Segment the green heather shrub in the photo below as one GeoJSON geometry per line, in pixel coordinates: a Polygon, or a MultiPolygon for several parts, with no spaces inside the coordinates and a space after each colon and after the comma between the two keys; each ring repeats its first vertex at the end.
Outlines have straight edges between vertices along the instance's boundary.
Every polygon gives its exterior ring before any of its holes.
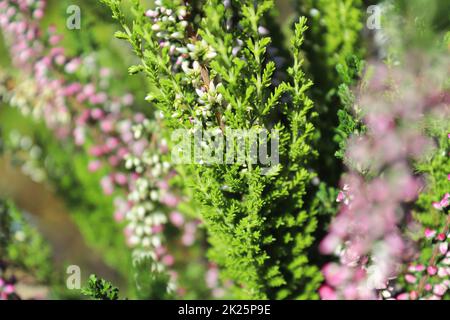
{"type": "MultiPolygon", "coordinates": [[[[315,131],[311,120],[317,115],[312,109],[314,105],[306,93],[313,83],[306,78],[302,69],[303,61],[300,50],[304,40],[303,34],[307,30],[306,19],[301,18],[295,27],[295,35],[289,48],[293,63],[287,71],[287,79],[276,86],[271,84],[276,66],[266,52],[272,38],[259,34],[263,19],[273,6],[273,1],[264,1],[255,6],[253,1],[240,2],[241,9],[233,2],[226,8],[221,1],[208,1],[199,7],[187,8],[189,17],[188,25],[179,31],[186,34],[175,35],[177,44],[191,51],[192,66],[199,65],[199,71],[176,68],[167,49],[159,49],[157,29],[148,22],[144,10],[137,0],[133,2],[134,21],[128,26],[119,1],[105,1],[124,28],[124,32],[117,32],[115,36],[128,40],[143,63],[129,68],[132,73],[141,71],[146,74],[153,90],[148,97],[163,114],[167,126],[173,129],[193,129],[191,118],[198,119],[201,127],[243,129],[258,128],[277,129],[279,136],[280,163],[264,175],[261,165],[247,166],[236,164],[203,166],[194,164],[189,169],[188,185],[196,189],[196,200],[202,204],[201,212],[208,231],[211,258],[223,268],[222,277],[233,281],[237,296],[245,298],[314,298],[321,276],[316,266],[310,265],[307,250],[313,244],[317,210],[307,192],[312,186],[311,182],[315,175],[310,163],[316,154],[311,145],[315,131]],[[206,117],[196,111],[205,108],[196,101],[200,88],[204,88],[210,97],[206,117]],[[237,22],[243,29],[237,29],[237,22]],[[237,57],[233,52],[239,50],[237,57]]],[[[163,1],[164,6],[178,13],[182,7],[178,1],[163,1]]],[[[169,23],[160,27],[172,32],[178,29],[169,23]]]]}

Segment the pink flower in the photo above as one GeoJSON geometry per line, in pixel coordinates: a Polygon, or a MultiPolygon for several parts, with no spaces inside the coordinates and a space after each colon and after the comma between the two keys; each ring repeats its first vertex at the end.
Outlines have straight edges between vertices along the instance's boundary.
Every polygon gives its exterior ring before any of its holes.
{"type": "Polygon", "coordinates": [[[76,127],[74,130],[73,134],[75,142],[76,145],[79,146],[84,144],[85,142],[85,132],[84,128],[80,127],[76,127]]]}
{"type": "Polygon", "coordinates": [[[155,252],[158,258],[159,257],[160,257],[166,254],[167,250],[166,247],[162,246],[159,246],[155,248],[155,252]]]}
{"type": "Polygon", "coordinates": [[[13,285],[8,284],[8,285],[5,286],[3,290],[3,292],[7,294],[8,295],[14,293],[15,290],[13,285]]]}
{"type": "Polygon", "coordinates": [[[104,92],[100,93],[90,96],[89,102],[94,105],[98,104],[102,104],[106,102],[107,100],[107,96],[104,92]]]}
{"type": "Polygon", "coordinates": [[[427,270],[428,274],[433,276],[434,275],[437,273],[437,268],[434,266],[430,266],[426,268],[428,269],[427,270]]]}
{"type": "Polygon", "coordinates": [[[91,116],[94,120],[98,120],[102,118],[104,115],[104,113],[102,109],[96,108],[91,111],[91,116]]]}
{"type": "Polygon", "coordinates": [[[88,166],[88,170],[91,172],[93,172],[97,171],[101,168],[102,164],[101,161],[97,160],[93,161],[91,161],[88,166]]]}
{"type": "Polygon", "coordinates": [[[437,284],[434,286],[433,293],[436,294],[438,296],[442,296],[446,293],[447,289],[447,286],[446,286],[442,284],[437,284]]]}
{"type": "Polygon", "coordinates": [[[124,220],[125,216],[125,214],[123,212],[117,211],[114,214],[114,220],[117,222],[122,222],[124,220]]]}
{"type": "Polygon", "coordinates": [[[39,20],[43,18],[44,16],[44,11],[40,9],[38,9],[33,12],[33,17],[39,20]]]}
{"type": "Polygon", "coordinates": [[[104,151],[102,147],[103,146],[92,146],[90,149],[90,154],[93,156],[98,157],[102,156],[104,151]]]}
{"type": "Polygon", "coordinates": [[[184,246],[190,246],[194,243],[195,239],[195,238],[194,234],[190,233],[184,233],[181,240],[184,246]]]}
{"type": "Polygon", "coordinates": [[[417,278],[414,276],[410,274],[406,274],[405,276],[405,280],[409,283],[413,284],[414,283],[417,281],[417,278]]]}
{"type": "Polygon", "coordinates": [[[111,177],[107,176],[102,178],[100,183],[104,193],[107,195],[111,195],[114,191],[114,186],[111,177]]]}
{"type": "Polygon", "coordinates": [[[81,89],[81,84],[77,83],[72,83],[65,88],[64,93],[67,96],[72,96],[76,93],[78,93],[81,89]]]}
{"type": "Polygon", "coordinates": [[[163,181],[158,181],[157,183],[157,187],[161,190],[167,191],[169,189],[169,185],[167,181],[165,180],[161,180],[163,181]]]}
{"type": "Polygon", "coordinates": [[[420,272],[424,271],[425,270],[425,266],[421,264],[420,264],[415,267],[415,271],[420,272]]]}
{"type": "Polygon", "coordinates": [[[355,285],[351,284],[349,284],[344,288],[343,293],[346,300],[354,300],[358,298],[358,289],[355,285]]]}
{"type": "Polygon", "coordinates": [[[120,143],[119,139],[114,137],[107,138],[106,145],[109,150],[112,150],[118,147],[120,143]]]}
{"type": "Polygon", "coordinates": [[[438,277],[442,278],[446,278],[448,274],[447,275],[447,271],[446,268],[441,267],[439,268],[438,269],[438,274],[437,272],[438,277]]]}
{"type": "Polygon", "coordinates": [[[118,173],[114,175],[115,182],[119,185],[123,186],[124,185],[128,182],[128,179],[126,175],[122,173],[118,173]]]}
{"type": "Polygon", "coordinates": [[[425,236],[427,239],[431,239],[435,237],[436,233],[436,231],[434,230],[432,230],[428,228],[426,228],[425,231],[425,236]]]}
{"type": "Polygon", "coordinates": [[[323,285],[323,286],[319,288],[319,294],[322,300],[337,300],[338,298],[335,291],[330,287],[326,285],[323,285]]]}
{"type": "Polygon", "coordinates": [[[409,294],[407,293],[402,293],[398,295],[396,299],[399,300],[409,300],[409,294]]]}
{"type": "Polygon", "coordinates": [[[439,233],[436,238],[436,239],[440,241],[444,241],[446,239],[446,235],[443,233],[439,233]]]}
{"type": "Polygon", "coordinates": [[[134,102],[134,98],[132,94],[125,94],[127,95],[123,96],[122,101],[125,106],[131,106],[133,103],[134,102]]]}
{"type": "Polygon", "coordinates": [[[440,243],[439,246],[439,252],[443,255],[445,255],[447,253],[448,249],[448,242],[442,242],[444,243],[440,243]]]}
{"type": "Polygon", "coordinates": [[[336,197],[336,202],[341,202],[345,199],[345,195],[341,190],[338,194],[337,199],[336,197]]]}
{"type": "Polygon", "coordinates": [[[205,280],[208,287],[208,288],[212,289],[216,287],[217,287],[219,277],[219,273],[217,268],[215,265],[211,265],[213,266],[210,266],[206,274],[205,280]]]}
{"type": "Polygon", "coordinates": [[[157,234],[163,232],[164,228],[164,226],[160,224],[158,225],[154,225],[152,228],[152,233],[157,234]]]}
{"type": "Polygon", "coordinates": [[[173,208],[177,206],[179,202],[179,200],[177,197],[170,193],[167,193],[162,197],[161,202],[162,203],[169,207],[173,208]]]}
{"type": "Polygon", "coordinates": [[[114,155],[113,155],[108,158],[108,162],[111,166],[116,167],[120,162],[120,161],[119,157],[118,157],[114,155]]]}
{"type": "Polygon", "coordinates": [[[334,287],[336,287],[340,285],[346,280],[348,276],[348,272],[346,272],[348,269],[344,267],[340,267],[340,266],[334,263],[329,263],[323,267],[322,272],[328,284],[329,284],[334,287]]]}
{"type": "Polygon", "coordinates": [[[341,242],[341,239],[337,236],[333,234],[329,234],[320,244],[319,248],[321,253],[326,254],[332,254],[336,249],[341,242]]]}
{"type": "Polygon", "coordinates": [[[76,72],[76,71],[79,67],[81,64],[81,60],[78,58],[76,58],[72,60],[67,64],[66,63],[65,71],[70,74],[76,72]]]}
{"type": "Polygon", "coordinates": [[[418,293],[415,291],[411,291],[410,294],[410,298],[411,300],[415,300],[418,299],[418,293]]]}
{"type": "Polygon", "coordinates": [[[174,264],[175,260],[173,256],[171,255],[165,255],[162,260],[162,261],[165,265],[170,267],[171,266],[174,264]]]}
{"type": "Polygon", "coordinates": [[[434,202],[433,205],[434,208],[440,210],[449,206],[450,193],[446,193],[442,199],[438,202],[434,202]]]}
{"type": "Polygon", "coordinates": [[[100,126],[101,130],[105,133],[109,133],[109,132],[113,131],[114,127],[114,123],[110,120],[103,120],[102,122],[101,120],[100,126]]]}
{"type": "Polygon", "coordinates": [[[176,211],[174,211],[170,213],[169,218],[172,224],[177,227],[181,227],[184,223],[184,218],[182,214],[176,211]]]}

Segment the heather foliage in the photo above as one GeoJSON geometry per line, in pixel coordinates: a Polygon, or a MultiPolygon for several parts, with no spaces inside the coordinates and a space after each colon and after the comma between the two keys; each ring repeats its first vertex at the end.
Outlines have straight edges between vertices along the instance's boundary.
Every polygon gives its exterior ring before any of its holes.
{"type": "Polygon", "coordinates": [[[108,1],[114,15],[122,24],[126,33],[116,33],[118,37],[128,39],[142,61],[142,65],[132,67],[130,71],[140,70],[146,72],[154,90],[149,97],[162,112],[169,128],[186,128],[195,130],[199,127],[214,127],[223,131],[227,128],[276,128],[280,136],[280,164],[263,176],[261,166],[232,165],[194,166],[189,170],[191,184],[197,191],[198,200],[202,205],[202,216],[209,231],[210,255],[224,270],[224,276],[234,281],[242,297],[263,298],[314,297],[313,291],[320,276],[314,266],[308,266],[308,257],[303,250],[312,244],[316,221],[316,208],[310,207],[304,196],[314,174],[308,171],[308,164],[314,154],[309,142],[315,131],[310,121],[312,101],[304,94],[312,83],[303,76],[300,52],[307,20],[301,19],[295,28],[295,36],[290,47],[293,63],[287,72],[290,80],[273,87],[271,78],[276,66],[264,55],[271,39],[260,35],[262,18],[273,6],[269,0],[256,7],[251,3],[243,5],[242,16],[232,5],[224,6],[220,1],[204,4],[205,15],[202,19],[194,17],[194,8],[179,9],[179,2],[166,2],[156,9],[145,12],[136,1],[133,29],[129,28],[120,10],[118,1],[108,1]],[[160,20],[169,10],[186,24],[184,34],[168,34],[160,20]],[[239,34],[231,21],[225,19],[234,14],[245,31],[239,34]],[[243,58],[251,63],[243,64],[243,58]],[[283,250],[274,250],[281,245],[283,250]],[[180,56],[177,52],[187,52],[180,56]],[[204,106],[206,94],[208,101],[204,106]]]}

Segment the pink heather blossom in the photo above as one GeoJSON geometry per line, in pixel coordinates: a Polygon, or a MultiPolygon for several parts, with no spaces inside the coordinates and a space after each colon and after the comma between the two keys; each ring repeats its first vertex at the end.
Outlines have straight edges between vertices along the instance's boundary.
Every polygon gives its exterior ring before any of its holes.
{"type": "Polygon", "coordinates": [[[77,71],[77,70],[81,64],[81,60],[77,58],[75,58],[67,64],[66,63],[65,71],[70,74],[71,74],[77,71]]]}
{"type": "MultiPolygon", "coordinates": [[[[367,130],[365,134],[351,137],[347,144],[346,161],[348,165],[348,173],[342,177],[341,188],[336,200],[340,204],[340,211],[331,224],[329,233],[321,243],[319,248],[323,254],[336,254],[340,265],[326,265],[322,270],[327,284],[322,287],[322,298],[378,299],[380,290],[387,290],[389,281],[397,276],[408,253],[412,250],[406,241],[399,226],[406,224],[411,215],[406,209],[409,204],[416,200],[423,185],[421,178],[415,175],[415,171],[411,164],[429,150],[432,143],[420,130],[420,124],[426,113],[439,108],[441,103],[430,105],[429,92],[434,92],[439,85],[434,83],[434,78],[423,81],[428,74],[427,66],[422,66],[422,70],[389,69],[381,63],[373,65],[374,75],[363,92],[356,92],[358,106],[367,130]],[[411,90],[417,95],[411,102],[411,90]],[[354,286],[359,289],[355,294],[354,286]]],[[[447,193],[440,202],[432,204],[435,208],[442,209],[449,205],[449,197],[447,193]]],[[[416,275],[408,274],[404,277],[409,284],[420,282],[416,275]]],[[[425,229],[425,236],[430,239],[436,236],[435,230],[425,229]]],[[[427,271],[431,276],[438,272],[435,267],[428,266],[427,271]]],[[[419,292],[411,291],[408,298],[417,299],[419,292]]],[[[390,298],[392,294],[386,292],[386,297],[390,298]]]]}
{"type": "Polygon", "coordinates": [[[165,180],[161,180],[163,181],[159,181],[157,182],[157,186],[160,190],[167,191],[169,189],[169,185],[167,181],[165,180]]]}
{"type": "Polygon", "coordinates": [[[101,146],[92,146],[89,151],[92,156],[99,157],[103,155],[104,151],[103,147],[101,146]]]}
{"type": "Polygon", "coordinates": [[[114,137],[109,137],[108,139],[107,137],[106,144],[107,148],[110,150],[116,149],[120,144],[120,140],[118,138],[114,137]]]}
{"type": "Polygon", "coordinates": [[[424,265],[420,264],[421,265],[417,265],[415,269],[415,271],[420,272],[425,271],[425,269],[426,269],[424,265]]]}
{"type": "MultiPolygon", "coordinates": [[[[129,94],[126,94],[122,99],[122,103],[126,106],[131,106],[133,104],[134,100],[134,99],[133,95],[129,94]]],[[[138,120],[137,122],[139,122],[138,120]]]]}
{"type": "Polygon", "coordinates": [[[405,275],[405,280],[409,283],[415,283],[417,280],[418,279],[414,276],[410,274],[406,274],[408,275],[405,275]]]}
{"type": "MultiPolygon", "coordinates": [[[[45,124],[65,143],[67,138],[73,137],[74,141],[80,148],[89,148],[89,153],[93,158],[86,169],[92,172],[98,170],[102,164],[107,175],[99,181],[104,193],[110,195],[121,192],[125,196],[134,192],[131,181],[135,181],[142,176],[135,172],[126,172],[119,166],[126,156],[141,156],[148,146],[147,137],[136,141],[133,136],[133,126],[146,120],[144,114],[133,114],[133,111],[123,107],[132,105],[135,99],[130,93],[120,97],[111,96],[106,78],[111,76],[111,71],[97,66],[95,62],[93,67],[86,71],[88,79],[83,78],[80,82],[72,82],[79,75],[75,73],[86,63],[84,57],[70,57],[66,55],[64,48],[58,45],[62,37],[56,33],[56,26],[51,26],[46,30],[41,30],[39,23],[31,17],[42,18],[45,1],[39,1],[35,7],[26,6],[17,8],[11,6],[7,17],[0,16],[0,27],[11,49],[10,51],[14,66],[24,72],[23,76],[35,82],[38,103],[42,92],[51,91],[51,97],[45,97],[41,113],[45,124]],[[87,145],[87,141],[95,141],[93,146],[87,145]],[[9,28],[16,23],[16,28],[9,28]]],[[[185,222],[181,215],[172,219],[174,226],[184,227],[181,241],[186,245],[191,245],[195,242],[196,222],[185,222]]],[[[172,170],[158,181],[162,181],[161,187],[166,184],[164,203],[156,203],[165,213],[165,206],[175,207],[181,200],[173,195],[167,182],[176,173],[172,170]]],[[[122,221],[130,211],[135,203],[130,200],[114,200],[115,210],[113,216],[116,221],[122,221]]],[[[141,242],[132,228],[126,227],[124,233],[128,244],[133,248],[141,242]]],[[[156,152],[167,153],[169,150],[165,141],[155,147],[156,152]]],[[[151,229],[155,233],[162,233],[165,225],[161,223],[151,229]]],[[[0,0],[0,5],[11,3],[0,0]]]]}
{"type": "Polygon", "coordinates": [[[34,10],[33,16],[34,18],[39,20],[43,18],[44,14],[43,10],[39,9],[35,11],[34,10]]]}
{"type": "Polygon", "coordinates": [[[438,277],[443,278],[447,277],[447,275],[449,275],[447,272],[446,268],[440,267],[439,266],[438,271],[437,273],[438,277]]]}
{"type": "Polygon", "coordinates": [[[399,294],[396,298],[398,300],[409,300],[409,294],[407,293],[401,293],[403,294],[399,294]]]}
{"type": "Polygon", "coordinates": [[[205,278],[208,288],[213,289],[217,287],[219,282],[219,271],[216,265],[214,264],[210,264],[206,273],[205,278]]]}
{"type": "MultiPolygon", "coordinates": [[[[80,83],[73,83],[65,87],[64,94],[66,96],[72,96],[79,92],[80,91],[82,86],[81,85],[80,83]]],[[[86,110],[82,112],[87,112],[86,110]]]]}
{"type": "Polygon", "coordinates": [[[159,246],[155,248],[155,252],[158,257],[161,257],[167,253],[167,248],[163,246],[159,246]]]}
{"type": "Polygon", "coordinates": [[[93,160],[95,161],[91,161],[88,166],[88,170],[91,172],[95,172],[99,170],[100,169],[102,165],[101,161],[97,160],[93,160]]]}
{"type": "Polygon", "coordinates": [[[182,241],[183,245],[187,247],[192,245],[194,243],[195,239],[195,235],[191,233],[184,233],[182,237],[182,241]]]}
{"type": "Polygon", "coordinates": [[[102,118],[103,118],[104,114],[103,110],[99,108],[96,108],[91,111],[91,116],[94,120],[98,120],[102,118]]]}
{"type": "Polygon", "coordinates": [[[113,167],[115,167],[119,165],[121,161],[121,160],[118,156],[114,155],[113,155],[108,158],[108,163],[113,167]]]}
{"type": "Polygon", "coordinates": [[[438,241],[443,241],[445,240],[447,236],[443,233],[439,233],[436,238],[438,241]]]}
{"type": "Polygon", "coordinates": [[[165,227],[161,224],[157,225],[156,225],[152,227],[152,233],[156,233],[155,234],[163,232],[164,228],[165,227]]]}
{"type": "Polygon", "coordinates": [[[124,220],[125,216],[125,214],[123,212],[117,211],[114,214],[114,220],[117,222],[122,222],[124,220]]]}
{"type": "Polygon", "coordinates": [[[438,202],[434,202],[433,205],[434,208],[440,210],[441,210],[449,206],[449,203],[450,193],[446,193],[442,199],[438,202]]]}
{"type": "Polygon", "coordinates": [[[445,243],[440,243],[439,246],[439,250],[442,255],[445,255],[447,253],[448,249],[448,242],[443,242],[445,243]]]}
{"type": "Polygon", "coordinates": [[[443,296],[446,292],[448,288],[445,285],[441,284],[436,284],[433,289],[433,293],[438,296],[443,296]]]}
{"type": "Polygon", "coordinates": [[[431,239],[435,237],[436,233],[436,231],[434,230],[432,230],[428,228],[426,228],[425,231],[425,236],[427,239],[431,239]]]}
{"type": "Polygon", "coordinates": [[[111,133],[114,129],[114,122],[109,119],[106,119],[100,122],[100,126],[101,130],[105,133],[111,133]]]}
{"type": "Polygon", "coordinates": [[[325,285],[319,288],[319,294],[322,300],[337,300],[338,298],[337,294],[336,293],[331,287],[325,285]]]}
{"type": "Polygon", "coordinates": [[[345,198],[345,195],[341,190],[338,194],[336,201],[337,202],[343,202],[345,198]]]}
{"type": "Polygon", "coordinates": [[[6,293],[8,295],[14,293],[15,289],[13,285],[9,284],[8,284],[4,287],[3,292],[6,293]]]}
{"type": "Polygon", "coordinates": [[[338,264],[330,263],[329,262],[322,270],[327,282],[328,283],[333,286],[338,286],[344,282],[349,276],[348,268],[339,266],[338,264]]]}
{"type": "Polygon", "coordinates": [[[128,178],[125,174],[121,173],[117,173],[114,175],[114,179],[117,184],[122,186],[127,184],[128,180],[128,178]]]}
{"type": "Polygon", "coordinates": [[[434,266],[430,266],[428,267],[427,268],[427,272],[428,274],[433,276],[434,275],[437,273],[437,268],[434,266]]]}
{"type": "Polygon", "coordinates": [[[171,265],[172,267],[175,261],[174,257],[171,255],[167,255],[163,257],[162,261],[165,265],[170,267],[171,265]]]}
{"type": "Polygon", "coordinates": [[[177,206],[179,202],[179,199],[174,195],[170,193],[165,193],[160,202],[171,208],[173,208],[177,206]]]}
{"type": "Polygon", "coordinates": [[[107,176],[102,178],[100,183],[104,193],[107,195],[111,195],[114,191],[114,187],[113,182],[111,178],[112,177],[107,176]]]}
{"type": "Polygon", "coordinates": [[[170,213],[169,217],[170,221],[174,226],[179,227],[183,226],[184,222],[185,222],[184,218],[182,214],[176,211],[174,211],[170,213]]]}

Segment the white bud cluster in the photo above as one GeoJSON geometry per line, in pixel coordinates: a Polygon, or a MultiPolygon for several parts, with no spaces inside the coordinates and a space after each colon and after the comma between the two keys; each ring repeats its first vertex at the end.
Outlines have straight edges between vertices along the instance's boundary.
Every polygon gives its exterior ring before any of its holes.
{"type": "Polygon", "coordinates": [[[169,53],[175,66],[181,65],[185,60],[189,58],[188,50],[184,45],[183,41],[186,35],[186,30],[188,26],[187,16],[188,14],[186,6],[180,6],[175,9],[171,9],[164,6],[159,2],[157,1],[154,3],[158,6],[153,10],[148,10],[145,15],[150,18],[153,23],[151,27],[159,42],[160,48],[168,48],[169,53]]]}
{"type": "MultiPolygon", "coordinates": [[[[131,208],[126,214],[126,218],[128,222],[127,229],[130,233],[129,240],[130,245],[137,248],[154,255],[154,249],[162,246],[162,235],[163,227],[167,222],[167,218],[160,205],[161,193],[158,182],[163,180],[171,168],[168,162],[162,161],[162,157],[158,153],[157,148],[152,148],[147,150],[139,157],[127,154],[125,164],[127,169],[132,170],[139,175],[135,182],[128,196],[128,200],[133,204],[131,208]]],[[[134,135],[138,139],[148,135],[152,130],[154,124],[148,120],[142,124],[133,127],[134,135]]],[[[155,255],[154,260],[157,260],[155,255]]]]}

